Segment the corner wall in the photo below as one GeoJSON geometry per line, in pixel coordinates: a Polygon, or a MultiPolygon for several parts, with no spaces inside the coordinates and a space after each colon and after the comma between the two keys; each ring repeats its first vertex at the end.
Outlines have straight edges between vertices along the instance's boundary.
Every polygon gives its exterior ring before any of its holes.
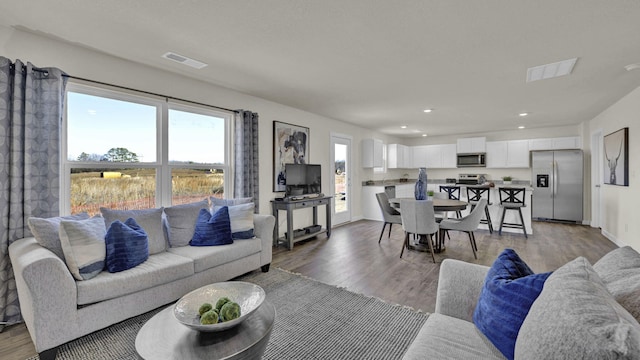
{"type": "MultiPolygon", "coordinates": [[[[590,121],[588,125],[591,133],[601,128],[604,136],[625,127],[629,128],[629,187],[602,184],[601,189],[601,228],[604,235],[621,246],[628,245],[640,252],[640,222],[638,206],[640,199],[640,137],[638,137],[640,126],[640,87],[634,90],[590,121]]],[[[590,147],[590,134],[585,134],[584,145],[590,147]]]]}

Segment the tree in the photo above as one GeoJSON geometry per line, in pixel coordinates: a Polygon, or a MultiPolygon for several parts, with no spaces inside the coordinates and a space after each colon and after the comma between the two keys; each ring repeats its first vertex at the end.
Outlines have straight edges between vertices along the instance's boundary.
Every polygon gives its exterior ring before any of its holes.
{"type": "Polygon", "coordinates": [[[102,157],[101,161],[116,162],[138,162],[138,155],[134,152],[132,152],[125,148],[112,148],[102,157]]]}
{"type": "Polygon", "coordinates": [[[83,152],[78,156],[77,161],[83,161],[87,162],[92,161],[101,161],[102,157],[102,155],[96,154],[88,154],[84,152],[83,152]]]}

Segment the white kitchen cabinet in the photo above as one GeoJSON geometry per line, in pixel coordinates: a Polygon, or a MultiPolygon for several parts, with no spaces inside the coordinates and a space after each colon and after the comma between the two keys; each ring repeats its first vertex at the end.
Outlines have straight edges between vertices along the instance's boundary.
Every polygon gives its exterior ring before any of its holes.
{"type": "Polygon", "coordinates": [[[573,149],[578,149],[582,147],[581,139],[578,135],[573,137],[544,138],[532,139],[529,140],[529,151],[540,150],[550,150],[573,149]]]}
{"type": "Polygon", "coordinates": [[[412,166],[411,155],[411,149],[407,146],[400,144],[388,144],[387,147],[387,168],[409,168],[412,166]]]}
{"type": "Polygon", "coordinates": [[[486,137],[473,137],[471,138],[463,138],[457,139],[457,153],[482,153],[486,152],[486,137]]]}
{"type": "Polygon", "coordinates": [[[507,156],[506,167],[511,168],[529,168],[529,159],[530,155],[529,150],[529,140],[512,140],[507,142],[507,156]]]}
{"type": "Polygon", "coordinates": [[[525,168],[529,167],[529,140],[512,140],[508,141],[504,141],[486,142],[486,168],[525,168]]]}
{"type": "Polygon", "coordinates": [[[382,140],[369,138],[362,140],[361,156],[362,166],[363,168],[384,167],[383,148],[384,144],[382,140]]]}
{"type": "Polygon", "coordinates": [[[427,151],[428,147],[427,145],[423,145],[421,146],[417,146],[411,147],[412,157],[411,168],[414,168],[427,167],[427,151]]]}
{"type": "Polygon", "coordinates": [[[426,146],[426,165],[427,169],[453,168],[457,167],[456,144],[440,144],[436,145],[430,145],[426,146]]]}
{"type": "Polygon", "coordinates": [[[371,220],[384,221],[383,218],[380,207],[377,201],[376,194],[380,193],[385,191],[384,186],[362,186],[362,208],[363,218],[371,220]]]}

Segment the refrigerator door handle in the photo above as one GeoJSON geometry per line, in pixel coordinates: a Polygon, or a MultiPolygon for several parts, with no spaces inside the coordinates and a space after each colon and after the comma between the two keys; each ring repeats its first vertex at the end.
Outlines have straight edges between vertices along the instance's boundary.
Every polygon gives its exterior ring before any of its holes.
{"type": "Polygon", "coordinates": [[[557,161],[554,160],[553,163],[553,184],[552,197],[556,198],[554,197],[557,195],[558,179],[558,170],[557,161]]]}

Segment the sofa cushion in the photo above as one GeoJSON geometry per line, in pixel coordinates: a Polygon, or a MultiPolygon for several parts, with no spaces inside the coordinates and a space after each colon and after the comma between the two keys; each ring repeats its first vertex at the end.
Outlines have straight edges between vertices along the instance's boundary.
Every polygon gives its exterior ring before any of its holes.
{"type": "Polygon", "coordinates": [[[551,273],[534,274],[527,264],[511,249],[505,249],[496,259],[488,272],[476,307],[473,316],[473,320],[478,329],[498,348],[507,359],[513,359],[516,340],[520,328],[531,306],[541,292],[545,282],[551,273]]]}
{"type": "Polygon", "coordinates": [[[106,269],[110,272],[120,272],[134,267],[146,261],[149,255],[148,235],[136,222],[133,218],[129,218],[123,223],[119,220],[113,221],[110,226],[105,235],[106,252],[106,269]]]}
{"type": "Polygon", "coordinates": [[[112,273],[104,271],[100,273],[95,277],[89,280],[76,282],[77,286],[78,305],[84,305],[119,297],[188,277],[193,275],[193,260],[166,252],[151,255],[144,263],[143,263],[131,269],[116,273],[112,273]]]}
{"type": "MultiPolygon", "coordinates": [[[[228,206],[229,215],[231,223],[232,239],[250,239],[255,236],[254,231],[253,215],[254,213],[254,203],[247,203],[245,204],[228,206]]],[[[218,211],[222,206],[214,206],[213,211],[218,211]]]]}
{"type": "Polygon", "coordinates": [[[132,218],[145,230],[149,238],[149,254],[155,254],[166,250],[166,241],[162,222],[163,208],[146,209],[136,210],[117,210],[101,207],[100,210],[105,220],[105,227],[108,228],[113,221],[118,220],[124,223],[127,219],[132,218]]]}
{"type": "Polygon", "coordinates": [[[209,209],[209,204],[206,199],[201,201],[192,203],[178,205],[165,208],[164,211],[166,216],[167,230],[169,243],[171,247],[187,246],[192,238],[194,234],[196,222],[198,218],[201,209],[209,209]]]}
{"type": "Polygon", "coordinates": [[[404,355],[403,360],[442,359],[499,359],[504,360],[504,357],[496,347],[470,322],[440,314],[435,313],[429,315],[429,317],[404,355]]]}
{"type": "Polygon", "coordinates": [[[60,241],[59,234],[59,228],[61,220],[78,220],[87,219],[90,217],[88,213],[85,212],[69,216],[47,218],[29,217],[28,220],[28,224],[32,234],[40,245],[56,254],[60,258],[64,260],[64,255],[60,241]]]}
{"type": "Polygon", "coordinates": [[[547,280],[543,290],[532,306],[521,328],[516,342],[515,353],[516,359],[637,359],[640,352],[640,325],[626,310],[615,301],[596,272],[585,258],[579,257],[556,270],[547,280]]]}
{"type": "Polygon", "coordinates": [[[61,220],[60,225],[59,234],[66,264],[72,274],[76,280],[86,280],[94,277],[104,269],[105,265],[106,250],[105,245],[105,236],[106,232],[103,217],[97,216],[89,219],[81,220],[61,220]]]}
{"type": "Polygon", "coordinates": [[[172,248],[168,249],[169,252],[192,259],[194,263],[194,269],[196,273],[221,265],[243,258],[261,251],[261,240],[257,238],[240,241],[236,241],[230,245],[206,247],[191,247],[191,246],[172,248]]]}
{"type": "Polygon", "coordinates": [[[605,255],[593,265],[593,269],[596,271],[603,281],[607,289],[622,306],[633,315],[636,320],[640,322],[640,254],[628,245],[614,250],[605,255]]]}
{"type": "Polygon", "coordinates": [[[228,210],[228,206],[224,206],[212,215],[208,209],[201,209],[196,222],[194,234],[190,242],[190,246],[208,246],[227,245],[233,243],[228,210]]]}

